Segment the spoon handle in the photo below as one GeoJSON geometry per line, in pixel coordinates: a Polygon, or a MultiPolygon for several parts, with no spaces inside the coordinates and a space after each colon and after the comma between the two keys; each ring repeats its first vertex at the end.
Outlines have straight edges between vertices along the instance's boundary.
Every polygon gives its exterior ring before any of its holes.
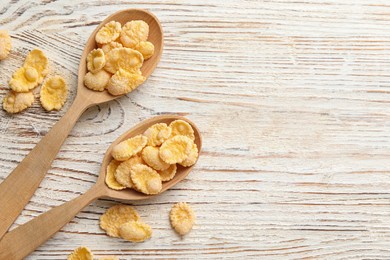
{"type": "Polygon", "coordinates": [[[73,219],[75,215],[94,200],[104,195],[104,188],[98,185],[95,185],[84,194],[74,199],[52,209],[47,212],[42,214],[26,223],[5,234],[0,243],[0,259],[22,259],[32,252],[38,247],[46,241],[64,226],[73,219]]]}
{"type": "Polygon", "coordinates": [[[53,127],[40,141],[8,176],[0,185],[0,239],[12,224],[29,201],[50,167],[52,162],[59,151],[61,146],[79,117],[86,108],[81,98],[76,98],[74,102],[67,112],[53,127]]]}

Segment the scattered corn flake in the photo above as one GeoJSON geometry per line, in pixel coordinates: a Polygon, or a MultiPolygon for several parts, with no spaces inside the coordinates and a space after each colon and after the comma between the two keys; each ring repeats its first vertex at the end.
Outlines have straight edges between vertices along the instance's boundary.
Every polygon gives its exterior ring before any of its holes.
{"type": "Polygon", "coordinates": [[[171,136],[172,129],[166,124],[164,123],[157,123],[148,128],[143,134],[148,138],[148,145],[151,146],[159,146],[171,136]]]}
{"type": "Polygon", "coordinates": [[[103,256],[105,257],[101,257],[97,260],[118,260],[120,259],[116,256],[103,256]]]}
{"type": "Polygon", "coordinates": [[[112,151],[112,155],[116,160],[120,161],[124,161],[129,159],[133,156],[142,151],[142,149],[146,146],[147,142],[147,138],[145,136],[141,135],[136,135],[138,136],[133,137],[121,142],[113,147],[112,151]]]}
{"type": "Polygon", "coordinates": [[[172,121],[169,126],[172,128],[172,136],[181,135],[186,136],[193,140],[195,140],[194,131],[189,123],[183,120],[174,120],[176,121],[172,121]]]}
{"type": "Polygon", "coordinates": [[[16,70],[13,74],[11,79],[9,82],[9,84],[12,90],[18,92],[26,92],[38,86],[39,76],[39,75],[36,69],[32,67],[20,67],[20,68],[16,70]]]}
{"type": "Polygon", "coordinates": [[[114,41],[120,36],[121,32],[121,25],[120,23],[115,21],[111,21],[103,26],[97,33],[95,37],[96,42],[100,44],[106,44],[110,42],[114,41]]]}
{"type": "Polygon", "coordinates": [[[145,77],[143,76],[142,75],[139,69],[135,72],[137,73],[132,73],[122,69],[119,69],[111,78],[108,83],[107,88],[108,92],[113,95],[121,95],[126,94],[132,91],[145,81],[145,77]]]}
{"type": "Polygon", "coordinates": [[[157,170],[165,170],[169,168],[170,164],[167,163],[162,160],[159,155],[159,147],[147,146],[142,150],[142,158],[146,163],[148,165],[154,169],[157,170]]]}
{"type": "Polygon", "coordinates": [[[160,175],[152,168],[146,165],[142,164],[135,164],[137,165],[133,165],[130,169],[131,174],[131,178],[134,184],[134,188],[138,191],[139,191],[145,194],[156,194],[160,192],[162,188],[162,183],[160,175]]]}
{"type": "Polygon", "coordinates": [[[161,159],[167,163],[172,164],[176,163],[180,163],[186,159],[190,153],[192,149],[193,143],[193,141],[189,138],[186,136],[178,135],[169,139],[161,145],[159,153],[161,159]]]}
{"type": "Polygon", "coordinates": [[[108,84],[109,81],[111,77],[111,74],[110,74],[104,70],[101,70],[95,73],[88,72],[84,77],[84,83],[86,87],[92,90],[99,91],[103,91],[108,84]]]}
{"type": "Polygon", "coordinates": [[[70,260],[91,260],[93,259],[93,255],[91,251],[86,247],[82,246],[77,248],[69,255],[67,259],[70,260]]]}
{"type": "Polygon", "coordinates": [[[144,60],[146,60],[152,57],[154,53],[154,46],[151,42],[147,41],[140,41],[135,47],[136,50],[140,52],[143,56],[144,60]]]}
{"type": "Polygon", "coordinates": [[[194,142],[190,153],[186,159],[179,164],[183,166],[185,167],[188,167],[194,165],[197,160],[198,156],[198,149],[196,144],[194,142]]]}
{"type": "Polygon", "coordinates": [[[67,86],[64,79],[60,76],[56,75],[46,80],[40,91],[40,99],[42,107],[49,111],[53,110],[53,109],[57,110],[61,109],[65,102],[67,98],[68,92],[67,86]]]}
{"type": "Polygon", "coordinates": [[[38,81],[39,85],[41,83],[48,72],[48,60],[46,56],[42,51],[38,49],[33,49],[35,50],[30,51],[26,58],[23,66],[25,67],[29,67],[36,68],[34,69],[38,72],[39,78],[38,76],[38,81]]]}
{"type": "Polygon", "coordinates": [[[138,164],[142,164],[144,163],[143,159],[139,156],[135,156],[121,163],[120,164],[117,168],[114,174],[116,181],[122,185],[131,189],[134,185],[131,179],[130,173],[130,169],[132,165],[138,164]]]}
{"type": "Polygon", "coordinates": [[[169,168],[165,170],[159,171],[158,172],[159,176],[160,174],[161,179],[163,182],[168,181],[174,178],[175,174],[176,174],[177,168],[176,164],[171,164],[169,168]]]}
{"type": "Polygon", "coordinates": [[[105,53],[104,53],[102,49],[98,48],[91,51],[87,56],[87,68],[90,72],[95,73],[103,69],[106,63],[105,53]]]}
{"type": "Polygon", "coordinates": [[[115,48],[110,51],[106,54],[106,63],[104,67],[105,70],[113,74],[114,74],[121,68],[128,71],[132,71],[132,70],[141,68],[142,65],[144,60],[142,54],[139,52],[135,50],[128,48],[123,47],[121,48],[115,48]]]}
{"type": "Polygon", "coordinates": [[[115,177],[115,173],[118,167],[121,163],[120,161],[116,161],[114,158],[109,164],[107,167],[105,182],[109,188],[116,190],[121,190],[126,188],[126,186],[124,186],[117,182],[116,178],[115,177]]]}
{"type": "Polygon", "coordinates": [[[149,34],[149,25],[145,22],[141,20],[135,20],[127,22],[123,27],[122,30],[120,37],[120,40],[125,47],[134,48],[139,42],[148,40],[147,39],[149,34]]]}
{"type": "Polygon", "coordinates": [[[178,234],[183,235],[187,234],[192,228],[195,221],[195,215],[192,209],[188,204],[184,202],[180,202],[180,203],[175,204],[172,208],[170,212],[170,220],[171,224],[174,229],[178,234]]]}
{"type": "Polygon", "coordinates": [[[12,46],[11,42],[11,38],[7,30],[0,30],[0,60],[2,60],[6,58],[9,54],[12,46]]]}
{"type": "Polygon", "coordinates": [[[131,206],[125,205],[115,205],[107,210],[100,218],[100,227],[104,230],[105,230],[108,235],[112,237],[120,237],[120,236],[118,228],[123,224],[130,221],[136,221],[140,219],[138,212],[133,208],[131,206]]]}
{"type": "Polygon", "coordinates": [[[101,48],[105,54],[106,54],[113,49],[117,48],[121,48],[124,46],[121,43],[114,41],[111,42],[103,45],[102,44],[101,48]]]}
{"type": "Polygon", "coordinates": [[[152,230],[150,226],[140,221],[130,221],[123,224],[119,227],[119,233],[122,238],[132,242],[142,242],[150,238],[152,234],[152,230]]]}
{"type": "Polygon", "coordinates": [[[34,96],[32,92],[23,92],[19,93],[17,92],[11,91],[4,97],[3,102],[3,109],[9,113],[18,113],[26,109],[32,105],[34,101],[34,96]]]}

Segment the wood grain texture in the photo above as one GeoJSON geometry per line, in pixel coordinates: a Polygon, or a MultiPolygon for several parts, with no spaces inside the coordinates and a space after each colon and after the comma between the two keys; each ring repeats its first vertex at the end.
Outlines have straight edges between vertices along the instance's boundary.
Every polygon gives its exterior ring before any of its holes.
{"type": "Polygon", "coordinates": [[[0,96],[5,95],[12,72],[21,65],[27,52],[36,46],[48,53],[52,73],[62,73],[71,87],[69,100],[61,112],[45,112],[38,103],[20,115],[11,116],[0,110],[0,180],[4,179],[65,112],[74,98],[77,84],[77,69],[84,44],[90,34],[103,18],[118,10],[128,8],[144,8],[154,13],[162,24],[165,35],[164,51],[160,64],[145,84],[133,93],[107,104],[90,108],[79,120],[34,196],[13,227],[20,225],[53,207],[74,198],[89,189],[96,180],[104,153],[111,142],[138,122],[157,114],[174,113],[185,115],[201,129],[203,137],[203,152],[197,165],[187,179],[162,196],[146,201],[132,203],[154,231],[152,240],[137,245],[107,237],[98,225],[98,218],[109,207],[118,203],[111,200],[98,200],[86,208],[71,222],[27,259],[64,259],[75,248],[81,245],[89,246],[96,256],[117,255],[122,259],[189,258],[253,258],[390,259],[390,60],[390,4],[385,0],[305,1],[274,0],[270,1],[119,1],[6,1],[0,1],[0,27],[10,31],[14,43],[10,58],[0,62],[0,96]],[[168,213],[172,205],[179,201],[188,201],[197,213],[197,221],[193,231],[182,240],[169,226],[168,213]]]}

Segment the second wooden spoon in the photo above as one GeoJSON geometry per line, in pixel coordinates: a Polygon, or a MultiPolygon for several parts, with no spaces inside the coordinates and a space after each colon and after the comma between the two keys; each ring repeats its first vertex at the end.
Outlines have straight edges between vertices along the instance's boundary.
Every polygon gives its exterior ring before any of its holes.
{"type": "MultiPolygon", "coordinates": [[[[191,125],[194,130],[196,144],[200,154],[202,147],[202,139],[199,131],[195,124],[185,118],[177,116],[166,115],[152,118],[142,122],[119,137],[107,150],[103,160],[99,177],[96,184],[88,191],[84,194],[60,206],[56,207],[26,223],[7,233],[0,242],[0,259],[22,259],[34,250],[52,236],[66,224],[73,219],[74,216],[92,201],[101,197],[108,197],[123,200],[139,200],[151,198],[156,195],[147,195],[131,190],[123,190],[119,191],[110,189],[106,186],[105,182],[106,168],[112,159],[111,152],[113,146],[126,139],[142,133],[148,128],[154,124],[159,123],[169,123],[178,119],[185,120],[191,125]]],[[[192,169],[194,165],[186,168],[179,165],[175,177],[171,180],[163,184],[161,193],[170,188],[185,178],[192,169]]]]}

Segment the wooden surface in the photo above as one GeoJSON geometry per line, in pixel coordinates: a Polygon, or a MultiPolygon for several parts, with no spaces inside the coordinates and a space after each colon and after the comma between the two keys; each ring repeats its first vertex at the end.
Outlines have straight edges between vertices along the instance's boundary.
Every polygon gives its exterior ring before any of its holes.
{"type": "Polygon", "coordinates": [[[77,70],[84,43],[100,21],[113,12],[126,8],[142,8],[150,10],[160,19],[165,33],[164,53],[157,69],[143,86],[126,97],[88,109],[79,120],[34,196],[13,227],[21,224],[44,212],[85,192],[96,180],[104,153],[111,142],[138,122],[157,114],[176,113],[187,116],[201,129],[203,136],[203,153],[193,172],[180,184],[158,198],[132,203],[154,231],[152,240],[141,244],[133,244],[106,236],[97,224],[99,216],[118,201],[98,200],[86,208],[70,223],[27,259],[64,259],[75,248],[81,245],[89,246],[96,256],[117,255],[120,259],[191,258],[214,258],[233,257],[254,258],[390,259],[390,4],[385,0],[337,1],[160,1],[156,2],[96,1],[6,1],[0,2],[0,27],[9,30],[13,41],[13,49],[8,59],[0,63],[0,96],[4,96],[8,89],[7,83],[13,71],[21,65],[27,52],[37,46],[45,51],[51,63],[51,73],[62,73],[71,87],[69,100],[60,112],[45,112],[37,102],[28,111],[12,117],[0,110],[0,179],[4,179],[65,112],[74,98],[77,81],[77,70]],[[187,200],[193,207],[197,216],[196,226],[190,234],[181,240],[169,226],[168,214],[172,203],[187,200]]]}

